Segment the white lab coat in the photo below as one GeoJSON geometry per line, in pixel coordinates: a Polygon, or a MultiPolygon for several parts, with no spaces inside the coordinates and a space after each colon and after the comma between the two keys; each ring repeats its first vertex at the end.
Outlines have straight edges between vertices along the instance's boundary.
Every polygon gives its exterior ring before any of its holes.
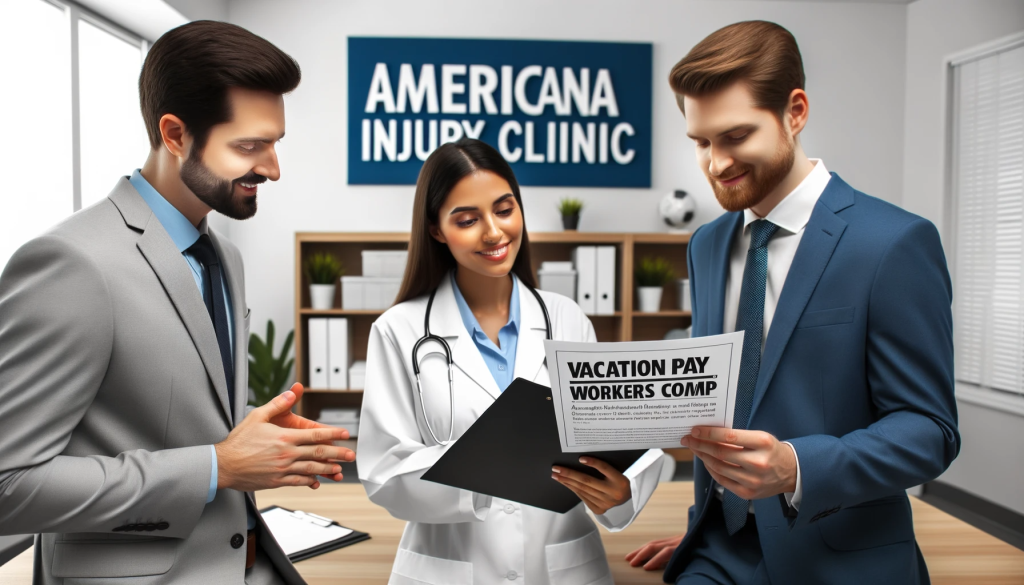
{"type": "MultiPolygon", "coordinates": [[[[359,477],[371,501],[386,508],[392,516],[408,521],[397,553],[390,580],[392,585],[475,585],[507,583],[522,585],[601,585],[613,583],[598,530],[582,502],[564,515],[419,479],[448,449],[436,443],[426,428],[412,369],[412,347],[424,332],[425,296],[392,307],[373,324],[369,338],[366,375],[357,451],[359,477]]],[[[462,321],[448,277],[437,290],[430,321],[431,332],[445,338],[452,349],[455,403],[453,444],[501,393],[462,321]]],[[[520,283],[521,326],[513,375],[545,385],[550,385],[544,350],[545,322],[536,298],[520,283]]],[[[448,438],[450,409],[446,361],[438,343],[423,344],[419,357],[426,407],[435,434],[440,441],[448,438]]],[[[662,451],[650,450],[627,471],[632,491],[632,499],[595,518],[612,532],[629,526],[653,492],[660,476],[662,451]]],[[[597,341],[592,325],[575,302],[558,294],[541,292],[551,319],[554,340],[597,341]]],[[[523,432],[529,432],[529,421],[523,421],[523,432]]]]}

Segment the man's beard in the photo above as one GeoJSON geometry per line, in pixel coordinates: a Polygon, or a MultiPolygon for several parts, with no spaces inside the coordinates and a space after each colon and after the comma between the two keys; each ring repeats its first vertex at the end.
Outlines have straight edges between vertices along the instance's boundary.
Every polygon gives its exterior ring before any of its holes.
{"type": "Polygon", "coordinates": [[[212,209],[232,219],[243,220],[251,218],[257,212],[257,196],[234,197],[234,187],[236,183],[262,184],[267,178],[251,171],[244,176],[231,181],[219,178],[203,164],[200,153],[193,150],[181,168],[180,175],[181,180],[196,196],[201,201],[212,209]]]}
{"type": "Polygon", "coordinates": [[[739,185],[726,187],[722,185],[705,170],[716,197],[722,207],[726,210],[732,212],[740,211],[754,207],[766,198],[784,179],[792,169],[795,159],[795,144],[783,137],[778,150],[772,159],[759,168],[749,165],[737,166],[729,178],[734,178],[746,172],[750,173],[739,185]]]}

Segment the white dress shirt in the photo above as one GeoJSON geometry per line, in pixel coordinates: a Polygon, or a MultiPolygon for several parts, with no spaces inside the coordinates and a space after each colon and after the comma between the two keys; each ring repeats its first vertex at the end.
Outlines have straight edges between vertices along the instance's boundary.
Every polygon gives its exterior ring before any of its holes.
{"type": "MultiPolygon", "coordinates": [[[[744,210],[744,225],[732,247],[728,274],[725,289],[725,305],[723,333],[735,332],[745,264],[750,242],[750,224],[760,219],[766,219],[780,227],[767,244],[768,262],[764,312],[763,335],[761,342],[762,352],[777,305],[796,252],[816,203],[826,187],[831,177],[821,159],[810,159],[814,166],[808,176],[764,218],[759,217],[750,209],[744,210]]],[[[789,505],[798,510],[802,495],[802,486],[798,458],[796,488],[794,492],[784,494],[789,505]]],[[[722,486],[716,484],[715,489],[721,499],[724,490],[722,486]]],[[[752,502],[749,510],[752,514],[754,510],[752,502]]]]}

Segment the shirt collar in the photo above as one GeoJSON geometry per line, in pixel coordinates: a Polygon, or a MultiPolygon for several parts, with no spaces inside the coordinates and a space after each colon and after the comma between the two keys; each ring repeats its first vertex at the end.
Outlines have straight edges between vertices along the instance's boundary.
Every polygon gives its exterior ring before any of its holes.
{"type": "Polygon", "coordinates": [[[136,169],[132,174],[129,181],[147,204],[160,223],[167,232],[180,252],[184,252],[189,248],[199,239],[200,235],[208,232],[207,221],[205,217],[197,228],[179,211],[162,196],[141,174],[140,170],[136,169]]]}
{"type": "MultiPolygon", "coordinates": [[[[476,336],[478,332],[482,335],[485,335],[479,323],[461,292],[455,278],[454,270],[450,275],[454,295],[459,312],[463,322],[467,330],[471,335],[476,336]]],[[[513,287],[511,294],[509,308],[509,316],[508,321],[503,328],[512,325],[518,333],[520,326],[520,304],[518,278],[512,275],[513,287]]]]}
{"type": "MultiPolygon", "coordinates": [[[[808,159],[815,165],[807,177],[764,218],[779,226],[783,230],[795,234],[805,227],[809,221],[815,205],[826,187],[831,177],[822,160],[818,159],[808,159]]],[[[749,208],[744,211],[744,230],[752,223],[760,218],[749,208]]]]}

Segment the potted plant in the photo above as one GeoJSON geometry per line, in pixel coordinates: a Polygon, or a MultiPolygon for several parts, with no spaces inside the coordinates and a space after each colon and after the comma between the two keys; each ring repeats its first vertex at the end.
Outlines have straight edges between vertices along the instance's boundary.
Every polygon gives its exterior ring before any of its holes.
{"type": "Polygon", "coordinates": [[[335,288],[339,278],[344,272],[341,262],[333,255],[322,251],[311,255],[306,262],[306,270],[310,284],[310,296],[312,308],[318,310],[333,309],[335,294],[335,288]]]}
{"type": "Polygon", "coordinates": [[[660,309],[663,287],[670,282],[673,276],[672,266],[667,260],[661,257],[644,257],[637,265],[635,271],[635,278],[638,292],[639,312],[656,312],[660,309]]]}
{"type": "Polygon", "coordinates": [[[564,198],[559,201],[558,208],[562,217],[563,228],[567,231],[575,231],[578,226],[581,211],[584,203],[579,199],[573,198],[564,198]]]}
{"type": "Polygon", "coordinates": [[[249,405],[258,407],[265,404],[281,393],[288,382],[294,359],[288,357],[293,340],[294,331],[290,331],[287,335],[282,346],[280,355],[275,357],[273,353],[275,332],[274,324],[271,319],[267,326],[266,343],[255,334],[250,334],[249,345],[249,371],[248,384],[250,391],[249,405]]]}

